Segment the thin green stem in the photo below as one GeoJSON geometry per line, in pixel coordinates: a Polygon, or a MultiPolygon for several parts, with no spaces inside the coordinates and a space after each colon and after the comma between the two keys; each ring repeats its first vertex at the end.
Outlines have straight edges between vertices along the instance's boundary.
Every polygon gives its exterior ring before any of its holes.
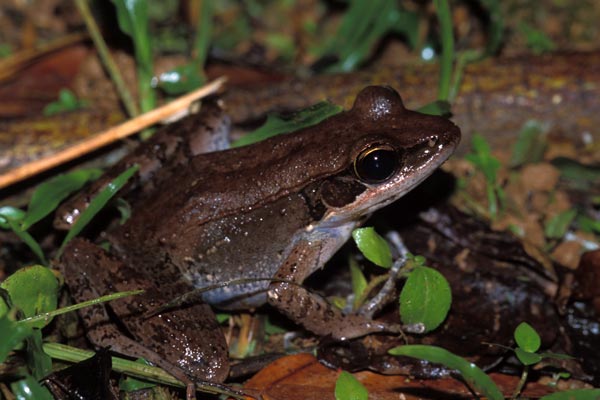
{"type": "Polygon", "coordinates": [[[112,57],[95,21],[87,4],[87,0],[75,0],[76,5],[85,22],[88,31],[92,39],[100,57],[118,92],[128,115],[132,117],[139,115],[139,111],[135,102],[131,94],[127,88],[121,74],[112,57]]]}
{"type": "Polygon", "coordinates": [[[528,377],[529,366],[527,365],[528,366],[524,366],[523,373],[522,371],[521,377],[515,389],[511,398],[513,400],[517,399],[520,393],[521,393],[526,382],[528,377]]]}
{"type": "MultiPolygon", "coordinates": [[[[159,368],[116,357],[111,357],[112,361],[112,369],[117,372],[126,374],[137,378],[180,388],[184,388],[187,386],[166,372],[159,368]]],[[[44,343],[43,348],[44,352],[54,359],[57,359],[70,362],[81,362],[91,357],[96,353],[57,343],[44,343]]],[[[204,382],[195,384],[199,390],[206,393],[221,394],[232,396],[236,398],[242,398],[241,393],[229,388],[225,385],[204,382]]]]}
{"type": "Polygon", "coordinates": [[[438,99],[447,101],[449,99],[454,53],[454,43],[452,21],[449,4],[448,0],[435,0],[434,3],[440,25],[442,48],[440,67],[440,74],[438,99]]]}

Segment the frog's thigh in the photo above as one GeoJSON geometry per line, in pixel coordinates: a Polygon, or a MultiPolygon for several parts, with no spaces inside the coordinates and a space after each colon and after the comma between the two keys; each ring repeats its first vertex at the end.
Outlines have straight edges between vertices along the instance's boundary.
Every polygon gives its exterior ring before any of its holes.
{"type": "Polygon", "coordinates": [[[365,335],[369,333],[391,330],[389,326],[357,314],[344,315],[341,310],[333,306],[323,298],[312,293],[300,286],[304,279],[314,271],[319,264],[319,259],[322,254],[322,245],[318,242],[309,242],[301,239],[292,250],[288,257],[274,276],[268,292],[268,302],[294,321],[301,324],[307,329],[319,335],[328,335],[341,340],[365,335]],[[278,282],[276,280],[290,281],[294,283],[278,282]]]}
{"type": "Polygon", "coordinates": [[[107,294],[135,288],[146,289],[146,293],[136,296],[135,302],[122,299],[111,302],[110,307],[129,331],[133,338],[128,337],[113,323],[104,306],[98,305],[80,310],[80,314],[86,326],[89,339],[97,346],[109,346],[114,351],[136,357],[141,357],[163,368],[179,379],[187,382],[192,378],[196,380],[221,382],[226,379],[229,369],[226,343],[211,308],[205,304],[199,304],[146,318],[139,317],[152,305],[157,306],[170,299],[163,299],[152,284],[139,278],[137,274],[119,260],[112,258],[101,249],[83,239],[75,239],[67,248],[62,259],[62,266],[65,278],[76,301],[85,301],[107,294]]]}

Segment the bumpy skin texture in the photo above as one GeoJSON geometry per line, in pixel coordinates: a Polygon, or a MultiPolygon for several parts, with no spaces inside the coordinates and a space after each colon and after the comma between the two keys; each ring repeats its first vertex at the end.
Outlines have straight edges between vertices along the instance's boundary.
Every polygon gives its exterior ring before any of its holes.
{"type": "MultiPolygon", "coordinates": [[[[307,276],[326,262],[370,213],[404,195],[429,175],[453,152],[460,138],[459,128],[447,120],[406,110],[396,92],[386,87],[368,87],[359,94],[353,108],[312,127],[287,135],[281,135],[250,146],[194,156],[183,144],[169,153],[177,155],[189,153],[189,159],[176,156],[175,161],[161,160],[159,168],[152,168],[138,183],[149,182],[149,188],[135,192],[132,216],[124,225],[108,233],[111,255],[83,240],[74,241],[66,249],[63,264],[67,281],[77,301],[100,294],[143,287],[148,291],[143,299],[123,300],[110,306],[138,345],[145,348],[154,362],[206,380],[222,381],[227,373],[225,344],[208,305],[194,303],[182,309],[169,310],[150,318],[139,318],[145,313],[195,288],[242,278],[255,278],[255,282],[229,285],[203,294],[206,302],[225,308],[249,308],[268,301],[286,315],[313,332],[341,339],[360,336],[371,332],[397,329],[359,315],[346,315],[299,286],[307,276]],[[375,183],[357,175],[353,164],[365,151],[384,148],[394,156],[395,164],[388,177],[375,183]],[[82,266],[84,274],[77,274],[77,268],[82,266]]],[[[98,308],[85,312],[84,320],[104,330],[89,336],[100,346],[116,340],[114,327],[107,328],[108,313],[98,308]]],[[[159,136],[132,156],[135,160],[158,149],[161,155],[169,141],[159,136]]],[[[138,353],[131,340],[121,342],[124,352],[138,353]]],[[[202,112],[210,117],[220,113],[216,106],[207,105],[202,112]]],[[[125,160],[107,175],[113,176],[132,162],[125,160]]]]}

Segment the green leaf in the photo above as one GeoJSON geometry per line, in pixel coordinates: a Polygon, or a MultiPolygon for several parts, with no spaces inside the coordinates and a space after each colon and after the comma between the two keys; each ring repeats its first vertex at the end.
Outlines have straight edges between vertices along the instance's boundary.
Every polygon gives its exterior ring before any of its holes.
{"type": "Polygon", "coordinates": [[[564,157],[557,157],[551,161],[551,164],[557,168],[560,171],[562,179],[570,185],[568,186],[581,190],[587,190],[596,182],[600,181],[600,166],[582,164],[575,160],[564,157]]]}
{"type": "Polygon", "coordinates": [[[486,192],[488,200],[488,209],[491,217],[495,219],[504,207],[506,197],[503,190],[497,183],[497,173],[501,165],[500,161],[491,155],[491,149],[485,138],[478,134],[474,134],[472,138],[472,152],[466,155],[465,159],[473,164],[477,169],[483,173],[486,181],[486,192]]]}
{"type": "Polygon", "coordinates": [[[320,52],[322,56],[335,56],[339,60],[327,68],[327,72],[340,72],[353,70],[369,57],[376,43],[389,32],[394,31],[406,36],[413,45],[418,35],[418,15],[406,10],[396,2],[385,0],[373,0],[371,1],[352,1],[343,17],[338,30],[331,41],[324,46],[320,52]]]}
{"type": "Polygon", "coordinates": [[[61,89],[59,93],[59,97],[57,101],[52,102],[45,106],[43,110],[43,116],[49,116],[57,114],[64,112],[77,110],[86,107],[89,103],[86,101],[77,99],[74,93],[67,89],[61,89]]]}
{"type": "Polygon", "coordinates": [[[585,232],[591,233],[600,234],[600,221],[589,217],[585,215],[577,215],[577,225],[579,229],[585,232]]]}
{"type": "Polygon", "coordinates": [[[513,148],[509,166],[513,168],[529,163],[536,163],[542,161],[547,145],[545,130],[540,122],[535,120],[528,120],[520,131],[516,142],[513,148]]]}
{"type": "Polygon", "coordinates": [[[27,363],[34,377],[39,380],[48,375],[52,372],[52,360],[43,350],[42,334],[40,329],[34,329],[32,334],[27,339],[27,363]]]}
{"type": "Polygon", "coordinates": [[[47,265],[47,262],[40,245],[29,233],[23,230],[20,226],[20,221],[16,221],[6,217],[6,215],[4,216],[8,222],[8,224],[14,233],[18,236],[21,241],[25,243],[38,258],[42,264],[47,265]]]}
{"type": "Polygon", "coordinates": [[[149,111],[154,107],[155,101],[155,96],[151,86],[151,82],[153,74],[152,51],[150,41],[150,36],[148,26],[148,15],[147,6],[148,2],[145,0],[111,0],[116,7],[118,23],[121,30],[129,36],[133,40],[137,72],[141,107],[142,111],[149,111]]]}
{"type": "Polygon", "coordinates": [[[403,324],[413,324],[422,323],[425,327],[425,332],[428,332],[436,328],[445,320],[451,304],[451,290],[449,285],[445,278],[436,270],[432,268],[423,266],[417,266],[410,273],[405,283],[400,295],[400,314],[403,324]]]}
{"type": "Polygon", "coordinates": [[[231,318],[231,314],[229,313],[216,313],[215,316],[219,324],[222,324],[226,322],[231,318]]]}
{"type": "Polygon", "coordinates": [[[293,132],[303,128],[315,125],[327,118],[342,111],[342,107],[333,104],[328,102],[321,102],[302,110],[288,118],[272,115],[268,115],[267,120],[263,125],[253,132],[249,133],[233,143],[231,147],[239,147],[264,140],[270,137],[280,134],[293,132]]]}
{"type": "Polygon", "coordinates": [[[487,10],[489,17],[487,32],[488,38],[486,45],[485,55],[491,55],[496,54],[501,45],[504,43],[504,34],[505,30],[504,17],[504,10],[501,6],[501,0],[480,0],[480,2],[487,10]]]}
{"type": "Polygon", "coordinates": [[[424,114],[438,116],[451,116],[451,106],[449,102],[441,100],[436,101],[432,102],[423,106],[418,109],[418,111],[424,114]]]}
{"type": "Polygon", "coordinates": [[[577,209],[570,209],[556,215],[552,218],[545,224],[545,228],[544,232],[546,237],[550,239],[562,239],[567,232],[569,227],[577,214],[577,209]]]}
{"type": "Polygon", "coordinates": [[[536,364],[541,361],[543,357],[537,353],[531,352],[526,351],[519,347],[518,347],[514,350],[517,357],[522,364],[527,366],[536,364]]]}
{"type": "Polygon", "coordinates": [[[19,324],[10,318],[9,314],[4,314],[0,319],[0,336],[3,340],[0,340],[0,363],[4,362],[10,352],[23,342],[26,337],[32,334],[32,328],[23,324],[19,324]]]}
{"type": "Polygon", "coordinates": [[[57,258],[59,258],[68,242],[80,232],[91,220],[107,203],[127,182],[139,168],[139,165],[134,165],[123,172],[112,181],[90,201],[89,206],[85,209],[67,234],[58,252],[57,258]]]}
{"type": "Polygon", "coordinates": [[[538,351],[541,345],[541,341],[540,337],[536,331],[532,326],[525,322],[521,322],[517,327],[514,332],[514,337],[517,344],[520,347],[525,351],[533,353],[538,351]]]}
{"type": "Polygon", "coordinates": [[[470,162],[481,169],[488,182],[496,182],[497,173],[501,165],[499,160],[492,156],[491,152],[491,148],[483,136],[475,133],[472,138],[472,153],[467,154],[465,158],[470,162]]]}
{"type": "Polygon", "coordinates": [[[351,258],[349,262],[351,276],[352,290],[354,297],[355,302],[354,309],[355,309],[360,305],[356,303],[360,298],[367,286],[367,281],[362,271],[355,260],[351,258]]]}
{"type": "MultiPolygon", "coordinates": [[[[267,315],[264,326],[264,330],[266,335],[281,334],[288,332],[288,329],[285,328],[275,324],[272,320],[270,316],[271,315],[267,315]]],[[[230,317],[230,315],[227,316],[230,317]]]]}
{"type": "Polygon", "coordinates": [[[161,89],[170,96],[178,95],[189,92],[200,87],[205,81],[201,68],[195,63],[191,63],[179,66],[178,66],[171,70],[160,74],[158,77],[157,87],[161,89]]]}
{"type": "Polygon", "coordinates": [[[55,210],[58,205],[67,197],[80,189],[89,181],[97,179],[102,173],[101,169],[94,168],[92,169],[82,169],[65,174],[59,175],[49,180],[38,186],[33,194],[29,203],[27,213],[22,224],[22,229],[26,230],[31,226],[55,210]]]}
{"type": "MultiPolygon", "coordinates": [[[[13,304],[24,312],[25,317],[30,317],[56,309],[59,285],[56,277],[50,269],[39,265],[28,266],[17,271],[0,284],[0,287],[6,290],[9,294],[13,304]]],[[[51,319],[39,321],[32,327],[42,328],[51,322],[51,319]]]]}
{"type": "Polygon", "coordinates": [[[11,225],[8,221],[11,220],[20,224],[26,214],[25,211],[15,207],[9,206],[0,207],[0,228],[7,229],[11,229],[11,225]]]}
{"type": "MultiPolygon", "coordinates": [[[[142,380],[132,377],[122,377],[119,382],[119,389],[126,392],[130,392],[138,390],[151,388],[156,386],[157,384],[142,380]]],[[[138,359],[134,362],[143,365],[152,365],[143,359],[138,359]]]]}
{"type": "Polygon", "coordinates": [[[548,36],[542,31],[533,27],[524,21],[520,21],[517,27],[519,32],[525,37],[526,43],[531,50],[534,54],[540,54],[554,50],[556,46],[552,39],[548,36]]]}
{"type": "Polygon", "coordinates": [[[362,254],[370,261],[379,266],[386,268],[390,268],[393,264],[391,250],[385,239],[375,232],[374,228],[368,227],[355,229],[352,233],[352,236],[362,254]]]}
{"type": "Polygon", "coordinates": [[[10,387],[14,395],[16,400],[53,400],[53,397],[48,390],[39,383],[31,376],[26,376],[24,379],[11,383],[10,387]]]}
{"type": "Polygon", "coordinates": [[[204,65],[207,57],[209,47],[211,40],[213,28],[213,19],[215,3],[210,1],[203,1],[201,7],[196,26],[196,33],[193,45],[193,62],[199,67],[204,65]]]}
{"type": "Polygon", "coordinates": [[[368,393],[367,389],[363,386],[361,382],[356,379],[353,375],[345,371],[342,371],[339,376],[336,382],[335,389],[335,396],[336,400],[368,400],[368,393]]]}
{"type": "Polygon", "coordinates": [[[573,389],[554,393],[549,395],[544,396],[539,400],[596,400],[600,399],[600,389],[573,389]]]}
{"type": "Polygon", "coordinates": [[[454,63],[455,52],[454,51],[454,42],[452,16],[450,9],[449,2],[444,0],[434,0],[434,3],[441,33],[442,51],[440,62],[440,75],[438,87],[438,99],[444,101],[450,100],[450,91],[452,71],[454,63]]]}
{"type": "Polygon", "coordinates": [[[457,370],[470,387],[492,400],[503,400],[504,396],[489,376],[474,364],[440,347],[424,345],[404,345],[389,350],[389,354],[397,356],[406,356],[444,365],[448,368],[457,370]]]}

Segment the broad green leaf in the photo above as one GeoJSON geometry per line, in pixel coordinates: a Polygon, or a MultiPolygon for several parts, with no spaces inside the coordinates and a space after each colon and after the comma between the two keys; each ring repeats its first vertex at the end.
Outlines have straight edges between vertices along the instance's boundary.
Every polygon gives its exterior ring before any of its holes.
{"type": "Polygon", "coordinates": [[[538,351],[541,344],[541,340],[539,335],[536,331],[532,326],[525,322],[521,322],[517,327],[514,332],[514,337],[517,344],[522,349],[527,352],[534,353],[538,351]]]}
{"type": "Polygon", "coordinates": [[[55,210],[60,203],[71,194],[80,189],[89,181],[97,179],[103,172],[99,169],[94,168],[92,169],[82,169],[65,174],[59,175],[39,185],[33,194],[29,203],[27,212],[22,224],[22,229],[26,230],[31,226],[55,210]]]}
{"type": "Polygon", "coordinates": [[[518,347],[514,350],[517,357],[522,364],[527,366],[536,364],[542,360],[542,356],[536,353],[526,351],[519,347],[518,347]]]}
{"type": "MultiPolygon", "coordinates": [[[[0,287],[6,290],[10,295],[13,305],[23,311],[25,317],[30,317],[56,309],[59,285],[56,277],[50,269],[39,265],[28,266],[17,271],[0,284],[0,287]]],[[[33,327],[42,328],[51,322],[51,319],[38,321],[33,327]]]]}
{"type": "Polygon", "coordinates": [[[34,377],[39,380],[46,376],[52,372],[52,360],[43,350],[42,334],[40,329],[34,329],[33,334],[26,338],[27,344],[26,352],[27,356],[27,364],[34,377]]]}
{"type": "Polygon", "coordinates": [[[391,250],[385,239],[378,234],[372,227],[357,228],[352,232],[352,236],[359,249],[368,260],[379,266],[386,268],[390,268],[393,264],[391,250]]]}
{"type": "Polygon", "coordinates": [[[571,223],[577,215],[577,209],[569,209],[552,217],[545,225],[544,233],[547,238],[552,239],[560,239],[564,237],[568,230],[571,223]]]}
{"type": "Polygon", "coordinates": [[[24,379],[11,383],[10,387],[14,395],[16,400],[53,400],[53,397],[48,390],[44,387],[31,376],[26,376],[24,379]]]}
{"type": "Polygon", "coordinates": [[[342,371],[339,376],[336,382],[335,389],[335,396],[336,400],[368,400],[368,393],[367,389],[363,386],[361,382],[356,379],[353,375],[345,371],[342,371]]]}
{"type": "Polygon", "coordinates": [[[89,205],[81,214],[71,229],[70,229],[62,243],[57,256],[59,258],[68,242],[80,232],[91,220],[108,202],[127,182],[139,168],[139,165],[134,165],[119,175],[112,181],[90,201],[89,205]]]}
{"type": "Polygon", "coordinates": [[[450,308],[452,296],[450,287],[443,275],[433,268],[422,266],[417,266],[410,273],[405,283],[400,295],[400,314],[402,322],[410,325],[420,323],[424,324],[426,333],[433,330],[439,326],[445,319],[450,308]]]}
{"type": "Polygon", "coordinates": [[[3,340],[0,340],[0,363],[3,363],[6,359],[10,351],[14,349],[28,336],[32,333],[32,328],[14,321],[9,316],[9,314],[4,314],[0,319],[0,336],[3,340]]]}
{"type": "Polygon", "coordinates": [[[354,297],[355,302],[354,305],[355,310],[359,305],[356,301],[360,299],[360,297],[363,293],[367,286],[367,281],[362,271],[354,259],[350,259],[349,263],[351,276],[352,290],[354,297]]]}
{"type": "Polygon", "coordinates": [[[554,393],[549,395],[543,396],[540,400],[600,400],[600,389],[573,389],[554,393]]]}
{"type": "Polygon", "coordinates": [[[504,396],[489,376],[474,364],[440,347],[424,345],[405,345],[390,349],[388,353],[396,356],[406,356],[444,365],[448,368],[458,370],[463,378],[471,388],[492,400],[503,400],[504,396]]]}
{"type": "Polygon", "coordinates": [[[546,135],[543,126],[539,121],[533,120],[528,120],[518,134],[517,141],[513,147],[511,158],[509,163],[510,167],[517,167],[529,163],[536,163],[542,161],[545,150],[547,146],[546,135]]]}
{"type": "Polygon", "coordinates": [[[263,125],[253,132],[249,133],[233,143],[231,147],[239,147],[264,140],[268,138],[279,134],[293,132],[306,127],[314,125],[329,117],[342,111],[342,107],[333,104],[328,102],[321,102],[302,110],[288,118],[283,118],[279,116],[272,115],[268,115],[267,120],[263,125]]]}

